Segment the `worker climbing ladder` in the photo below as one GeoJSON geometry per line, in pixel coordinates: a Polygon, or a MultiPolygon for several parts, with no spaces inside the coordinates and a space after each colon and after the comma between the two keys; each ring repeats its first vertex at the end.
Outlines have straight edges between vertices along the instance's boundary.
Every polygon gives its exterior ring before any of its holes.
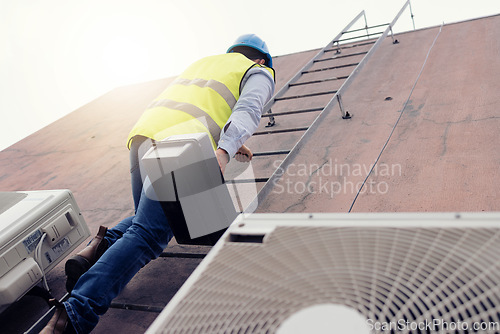
{"type": "MultiPolygon", "coordinates": [[[[266,105],[263,112],[261,125],[252,138],[247,141],[247,145],[254,150],[254,169],[257,174],[253,179],[226,179],[228,185],[242,183],[256,184],[258,194],[250,205],[254,207],[267,196],[281,176],[280,171],[285,171],[318,126],[331,112],[336,105],[340,110],[339,120],[347,120],[353,116],[342,103],[342,96],[374,53],[389,35],[395,45],[398,41],[394,37],[393,28],[404,11],[409,7],[412,20],[413,16],[410,0],[407,0],[391,23],[372,26],[368,26],[365,11],[360,12],[336,37],[317,53],[284,84],[266,105]],[[357,29],[351,29],[360,19],[364,19],[365,27],[357,29]],[[260,148],[265,147],[265,151],[256,151],[254,147],[260,148]],[[286,139],[276,138],[286,133],[286,139]],[[385,31],[372,31],[385,27],[385,31]],[[280,161],[279,166],[274,165],[276,161],[280,161]]],[[[210,248],[207,246],[199,246],[183,245],[181,251],[163,251],[161,257],[202,259],[210,248]]],[[[162,308],[139,305],[125,304],[114,302],[112,308],[160,312],[162,308]]],[[[30,328],[26,333],[37,333],[52,315],[52,308],[30,328]]],[[[67,294],[61,300],[68,298],[67,294]]]]}

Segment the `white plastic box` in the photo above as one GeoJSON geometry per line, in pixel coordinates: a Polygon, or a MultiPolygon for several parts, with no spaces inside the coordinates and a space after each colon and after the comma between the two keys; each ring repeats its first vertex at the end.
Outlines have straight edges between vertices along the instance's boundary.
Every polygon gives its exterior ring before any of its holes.
{"type": "Polygon", "coordinates": [[[162,141],[154,143],[153,147],[143,156],[142,161],[148,175],[144,187],[148,196],[163,203],[179,203],[183,213],[178,215],[176,219],[170,219],[170,224],[178,241],[183,238],[187,244],[190,240],[203,237],[218,232],[223,231],[236,219],[237,213],[221,172],[209,138],[205,133],[172,136],[162,141]],[[187,229],[188,237],[178,235],[179,227],[187,229]]]}
{"type": "Polygon", "coordinates": [[[50,271],[90,235],[89,231],[72,194],[69,190],[48,190],[46,191],[9,192],[0,192],[0,312],[25,295],[28,291],[42,280],[43,275],[50,271]]]}
{"type": "Polygon", "coordinates": [[[421,332],[430,333],[500,333],[500,327],[500,264],[500,213],[491,212],[467,213],[320,213],[240,214],[221,239],[211,250],[145,333],[275,333],[279,334],[326,333],[380,333],[384,332],[411,333],[421,332]]]}

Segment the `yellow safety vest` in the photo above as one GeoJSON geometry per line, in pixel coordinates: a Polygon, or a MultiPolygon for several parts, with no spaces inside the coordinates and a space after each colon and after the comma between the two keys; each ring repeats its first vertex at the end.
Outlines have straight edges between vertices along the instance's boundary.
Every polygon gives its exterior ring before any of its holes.
{"type": "Polygon", "coordinates": [[[255,66],[260,66],[268,70],[274,76],[274,70],[258,64],[238,53],[228,53],[204,58],[194,63],[168,86],[149,106],[135,125],[129,135],[127,145],[130,149],[131,139],[138,134],[159,141],[176,134],[199,133],[205,132],[209,134],[215,150],[221,130],[229,118],[233,108],[239,98],[241,91],[241,82],[248,70],[255,66]]]}

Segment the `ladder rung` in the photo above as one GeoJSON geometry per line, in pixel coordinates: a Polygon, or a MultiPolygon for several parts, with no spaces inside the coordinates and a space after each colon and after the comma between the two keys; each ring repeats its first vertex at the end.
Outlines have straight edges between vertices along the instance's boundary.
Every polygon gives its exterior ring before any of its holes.
{"type": "Polygon", "coordinates": [[[164,257],[183,258],[203,258],[207,255],[203,253],[199,253],[179,252],[167,252],[165,251],[160,254],[160,257],[164,257]]]}
{"type": "MultiPolygon", "coordinates": [[[[364,38],[368,37],[365,35],[359,35],[361,36],[356,36],[343,39],[340,39],[336,42],[342,42],[357,39],[364,38]]],[[[380,35],[384,33],[382,32],[374,32],[376,33],[372,33],[368,34],[371,36],[380,35]]]]}
{"type": "Polygon", "coordinates": [[[156,313],[161,313],[161,311],[165,308],[160,306],[143,305],[128,303],[113,302],[110,304],[110,308],[116,309],[129,310],[138,311],[142,311],[156,313]]]}
{"type": "Polygon", "coordinates": [[[315,63],[325,61],[333,60],[337,59],[350,57],[355,56],[364,55],[368,53],[368,51],[364,51],[366,52],[351,53],[353,54],[340,55],[332,57],[320,59],[314,61],[315,63]]]}
{"type": "Polygon", "coordinates": [[[254,153],[253,156],[255,157],[259,156],[263,156],[280,155],[287,154],[291,151],[289,150],[277,150],[277,151],[259,152],[254,153]]]}
{"type": "Polygon", "coordinates": [[[345,34],[359,31],[363,31],[369,29],[381,27],[389,25],[389,23],[385,23],[387,24],[382,24],[368,27],[356,29],[348,31],[345,32],[345,34]]]}
{"type": "Polygon", "coordinates": [[[241,183],[254,183],[263,182],[267,182],[269,178],[256,178],[254,179],[245,179],[229,180],[225,180],[226,183],[236,184],[241,183]]]}
{"type": "Polygon", "coordinates": [[[329,49],[325,50],[325,54],[327,52],[338,51],[339,48],[343,49],[354,48],[367,45],[374,44],[377,42],[374,40],[362,43],[361,43],[349,45],[342,45],[329,49]]]}
{"type": "Polygon", "coordinates": [[[320,111],[324,109],[322,108],[310,108],[312,109],[307,109],[291,111],[279,112],[273,113],[275,112],[263,114],[262,117],[266,117],[279,116],[295,114],[303,113],[320,111]]]}
{"type": "Polygon", "coordinates": [[[283,133],[292,132],[305,131],[309,128],[307,127],[298,127],[296,128],[292,128],[275,130],[259,131],[254,133],[253,135],[263,135],[272,134],[283,133]]]}
{"type": "Polygon", "coordinates": [[[357,66],[360,63],[353,63],[349,64],[341,65],[329,67],[313,70],[309,70],[302,73],[304,74],[318,72],[329,70],[337,69],[341,68],[357,66]]]}
{"type": "Polygon", "coordinates": [[[327,91],[323,92],[306,94],[300,95],[291,96],[279,98],[276,98],[275,101],[278,101],[287,100],[301,98],[317,96],[322,95],[334,94],[338,91],[334,90],[332,91],[327,91]]]}
{"type": "Polygon", "coordinates": [[[343,80],[348,78],[348,76],[342,76],[340,77],[336,77],[325,79],[320,80],[316,80],[301,82],[296,83],[288,85],[290,86],[290,87],[309,84],[321,83],[329,81],[343,80]]]}

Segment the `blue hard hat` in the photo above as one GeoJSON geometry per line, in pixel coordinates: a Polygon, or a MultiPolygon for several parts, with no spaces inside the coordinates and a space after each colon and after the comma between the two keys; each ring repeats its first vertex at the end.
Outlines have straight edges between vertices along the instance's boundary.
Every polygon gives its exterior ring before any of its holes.
{"type": "Polygon", "coordinates": [[[245,46],[250,47],[264,54],[266,62],[266,66],[272,67],[272,58],[270,54],[267,46],[265,42],[261,38],[254,34],[246,34],[237,38],[233,45],[227,50],[227,53],[233,52],[232,50],[236,47],[241,46],[245,46]]]}

